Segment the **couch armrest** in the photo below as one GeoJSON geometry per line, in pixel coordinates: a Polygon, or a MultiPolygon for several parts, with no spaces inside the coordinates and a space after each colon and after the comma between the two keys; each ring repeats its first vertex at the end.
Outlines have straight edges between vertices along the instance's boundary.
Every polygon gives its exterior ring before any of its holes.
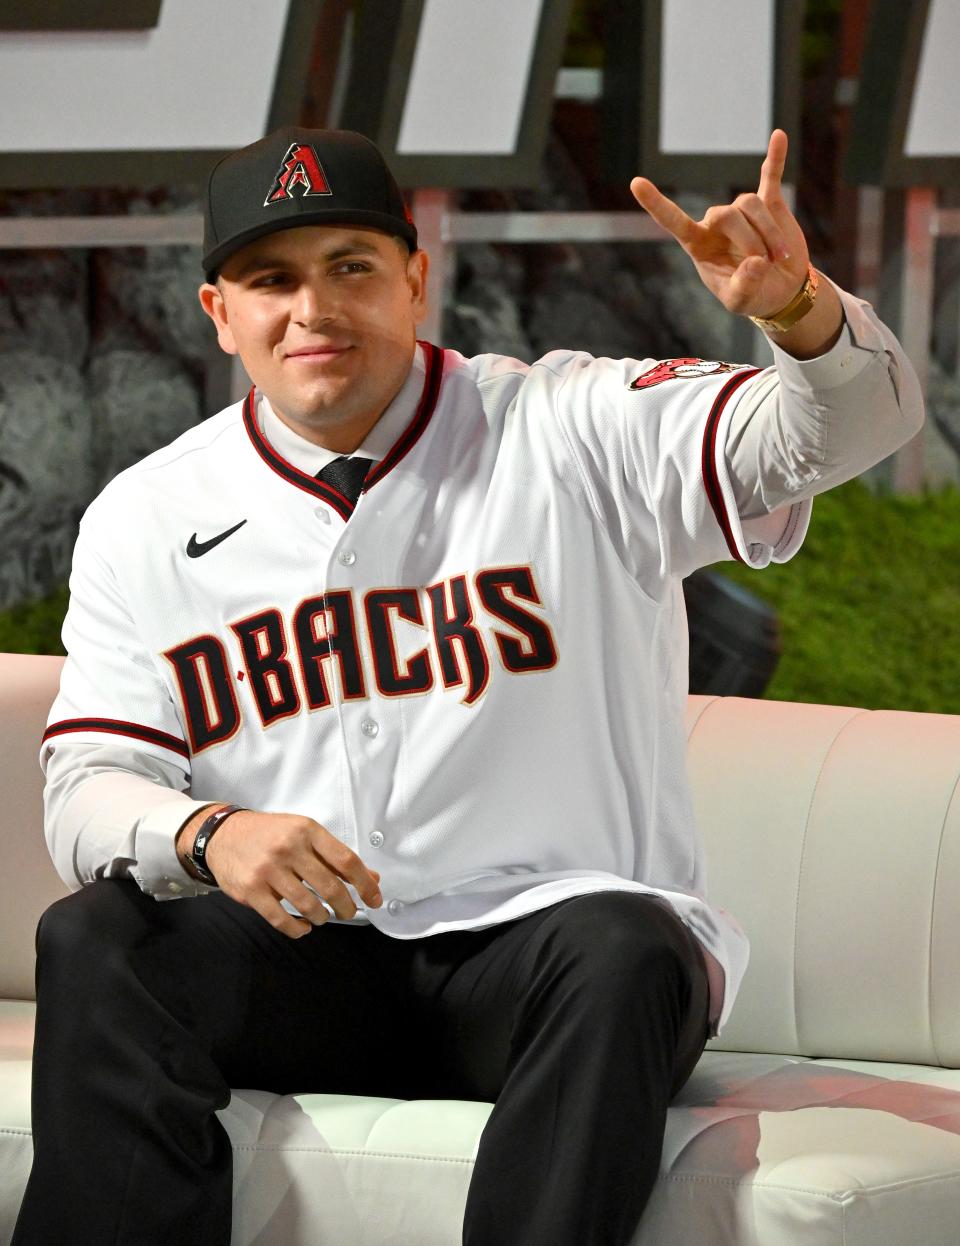
{"type": "Polygon", "coordinates": [[[0,654],[0,829],[3,856],[0,885],[0,998],[34,998],[34,936],[38,919],[47,906],[67,891],[51,863],[43,833],[42,797],[43,777],[38,760],[40,741],[50,707],[57,691],[63,658],[54,656],[0,654]]]}

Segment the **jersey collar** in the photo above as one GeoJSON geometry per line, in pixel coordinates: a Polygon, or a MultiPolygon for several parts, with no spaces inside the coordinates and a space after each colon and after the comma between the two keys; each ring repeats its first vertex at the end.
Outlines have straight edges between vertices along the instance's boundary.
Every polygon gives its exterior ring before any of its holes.
{"type": "MultiPolygon", "coordinates": [[[[362,492],[366,493],[396,466],[417,442],[429,423],[438,399],[443,370],[443,350],[425,342],[420,342],[417,359],[405,385],[355,453],[375,460],[375,465],[368,475],[362,492]],[[416,409],[397,434],[397,425],[409,408],[418,383],[420,388],[416,409]]],[[[255,450],[268,467],[294,486],[324,501],[345,520],[353,513],[354,505],[334,487],[315,478],[314,473],[338,455],[311,445],[283,424],[271,410],[263,422],[290,457],[285,457],[264,434],[258,415],[263,417],[263,397],[252,388],[243,405],[243,424],[255,450]]]]}

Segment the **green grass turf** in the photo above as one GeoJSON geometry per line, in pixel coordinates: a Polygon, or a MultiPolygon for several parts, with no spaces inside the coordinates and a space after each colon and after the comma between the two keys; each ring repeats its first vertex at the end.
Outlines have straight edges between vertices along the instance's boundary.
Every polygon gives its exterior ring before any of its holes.
{"type": "Polygon", "coordinates": [[[814,499],[812,520],[804,545],[792,561],[756,572],[740,564],[724,563],[714,568],[774,606],[780,617],[784,653],[764,696],[771,699],[955,713],[960,712],[960,491],[952,487],[914,497],[873,494],[857,480],[814,499]]]}
{"type": "MultiPolygon", "coordinates": [[[[765,695],[772,699],[960,713],[960,491],[952,488],[915,497],[875,495],[856,480],[816,499],[805,545],[791,562],[756,572],[739,564],[723,563],[714,568],[770,603],[780,615],[784,655],[765,695]]],[[[0,651],[62,654],[59,632],[68,597],[65,588],[38,602],[25,603],[0,614],[0,651]]]]}
{"type": "Polygon", "coordinates": [[[21,603],[6,611],[0,611],[0,652],[21,653],[63,654],[64,650],[60,637],[60,631],[68,600],[68,593],[65,585],[42,599],[21,603]]]}

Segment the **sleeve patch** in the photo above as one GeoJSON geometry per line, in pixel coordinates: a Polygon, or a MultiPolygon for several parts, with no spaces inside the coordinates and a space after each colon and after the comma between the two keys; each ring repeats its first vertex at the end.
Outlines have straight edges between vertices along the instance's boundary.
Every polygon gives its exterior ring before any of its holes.
{"type": "Polygon", "coordinates": [[[631,382],[629,388],[633,390],[648,388],[673,379],[699,379],[704,377],[743,370],[752,366],[748,364],[738,364],[692,357],[681,357],[657,362],[654,367],[643,373],[631,382]]]}

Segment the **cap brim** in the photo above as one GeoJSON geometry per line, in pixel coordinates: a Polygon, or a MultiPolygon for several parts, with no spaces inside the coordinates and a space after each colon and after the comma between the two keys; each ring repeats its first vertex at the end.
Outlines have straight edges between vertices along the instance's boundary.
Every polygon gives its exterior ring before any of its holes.
{"type": "Polygon", "coordinates": [[[235,236],[203,257],[203,269],[208,282],[214,282],[224,262],[238,251],[260,238],[277,231],[314,225],[354,225],[372,228],[403,239],[413,252],[418,246],[417,232],[414,225],[390,214],[371,211],[327,208],[306,212],[253,227],[235,236]]]}

